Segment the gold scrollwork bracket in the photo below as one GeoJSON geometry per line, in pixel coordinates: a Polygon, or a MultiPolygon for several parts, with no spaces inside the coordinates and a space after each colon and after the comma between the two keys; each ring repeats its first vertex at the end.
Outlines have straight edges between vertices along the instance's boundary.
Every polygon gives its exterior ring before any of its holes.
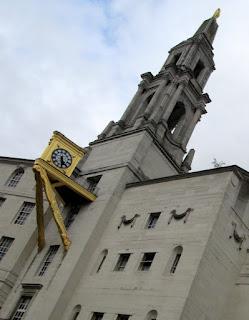
{"type": "Polygon", "coordinates": [[[51,183],[48,176],[46,171],[43,167],[38,164],[34,164],[33,170],[35,174],[36,184],[36,198],[37,214],[38,236],[38,251],[41,251],[45,245],[45,234],[43,208],[43,188],[44,188],[47,198],[52,210],[53,217],[57,226],[59,233],[63,243],[64,248],[66,251],[69,249],[71,242],[68,236],[60,210],[58,205],[54,188],[51,183]]]}

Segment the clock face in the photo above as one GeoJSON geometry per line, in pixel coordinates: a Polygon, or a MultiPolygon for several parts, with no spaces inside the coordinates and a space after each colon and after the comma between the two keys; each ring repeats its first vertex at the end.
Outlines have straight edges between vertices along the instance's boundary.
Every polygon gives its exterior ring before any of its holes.
{"type": "Polygon", "coordinates": [[[70,153],[66,150],[61,148],[58,148],[53,151],[51,158],[52,158],[52,162],[58,167],[64,169],[68,168],[72,163],[72,157],[70,153]]]}

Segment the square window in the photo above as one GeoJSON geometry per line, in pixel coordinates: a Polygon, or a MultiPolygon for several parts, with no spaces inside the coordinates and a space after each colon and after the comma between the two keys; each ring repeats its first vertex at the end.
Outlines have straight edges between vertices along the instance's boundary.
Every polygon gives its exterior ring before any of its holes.
{"type": "Polygon", "coordinates": [[[138,269],[142,271],[148,271],[150,268],[152,264],[154,257],[156,253],[154,252],[150,253],[144,253],[143,257],[139,265],[139,268],[138,269]]]}
{"type": "Polygon", "coordinates": [[[118,314],[116,320],[128,320],[130,317],[130,315],[124,314],[118,314]]]}
{"type": "Polygon", "coordinates": [[[92,316],[91,320],[102,320],[102,319],[104,315],[104,313],[96,312],[94,312],[92,316]]]}
{"type": "Polygon", "coordinates": [[[161,213],[159,212],[155,212],[157,213],[150,213],[149,217],[146,224],[146,229],[151,229],[155,228],[157,222],[161,213]]]}
{"type": "Polygon", "coordinates": [[[131,254],[124,253],[126,254],[121,254],[120,253],[119,258],[116,265],[114,269],[114,271],[122,271],[124,270],[127,263],[129,259],[130,255],[131,254]]]}

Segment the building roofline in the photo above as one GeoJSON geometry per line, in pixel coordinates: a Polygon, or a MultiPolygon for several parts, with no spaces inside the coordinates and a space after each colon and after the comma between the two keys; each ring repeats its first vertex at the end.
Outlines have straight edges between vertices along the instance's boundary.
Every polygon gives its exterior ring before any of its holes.
{"type": "Polygon", "coordinates": [[[35,160],[31,159],[27,159],[21,158],[10,157],[0,156],[0,162],[11,163],[23,163],[31,166],[31,164],[32,166],[35,160]]]}
{"type": "Polygon", "coordinates": [[[236,165],[232,165],[230,166],[222,167],[203,170],[189,173],[186,173],[170,176],[159,178],[143,181],[131,183],[126,184],[126,188],[136,187],[140,186],[147,185],[164,182],[176,180],[184,179],[201,176],[213,174],[217,174],[227,172],[234,172],[238,177],[249,181],[249,172],[240,167],[236,165]]]}

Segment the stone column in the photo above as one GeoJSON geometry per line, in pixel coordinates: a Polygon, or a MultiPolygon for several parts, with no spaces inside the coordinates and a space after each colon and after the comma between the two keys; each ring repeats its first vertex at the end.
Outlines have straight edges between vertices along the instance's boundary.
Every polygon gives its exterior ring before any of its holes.
{"type": "Polygon", "coordinates": [[[137,92],[136,93],[131,101],[128,106],[121,118],[120,121],[121,122],[125,123],[129,120],[129,116],[134,112],[134,109],[136,105],[142,94],[144,87],[143,81],[141,81],[141,82],[138,86],[137,92]]]}
{"type": "Polygon", "coordinates": [[[166,79],[163,79],[161,83],[158,87],[150,102],[146,108],[144,114],[148,117],[150,115],[158,100],[166,85],[167,81],[166,79]]]}
{"type": "Polygon", "coordinates": [[[157,108],[154,109],[150,118],[150,120],[155,121],[153,122],[158,123],[162,115],[169,100],[171,96],[175,93],[176,89],[176,84],[172,82],[168,87],[166,90],[164,98],[163,98],[161,103],[159,104],[157,108]]]}
{"type": "Polygon", "coordinates": [[[185,86],[185,82],[181,82],[183,83],[180,83],[173,96],[165,112],[162,117],[165,121],[167,121],[173,110],[185,86]]]}
{"type": "Polygon", "coordinates": [[[197,108],[199,109],[196,109],[195,113],[189,126],[184,134],[184,136],[182,140],[182,147],[185,148],[191,136],[193,131],[203,112],[202,108],[197,108]]]}
{"type": "Polygon", "coordinates": [[[185,113],[177,124],[174,131],[172,137],[173,135],[173,139],[177,141],[179,139],[177,139],[181,131],[184,126],[184,124],[186,120],[185,113]]]}

